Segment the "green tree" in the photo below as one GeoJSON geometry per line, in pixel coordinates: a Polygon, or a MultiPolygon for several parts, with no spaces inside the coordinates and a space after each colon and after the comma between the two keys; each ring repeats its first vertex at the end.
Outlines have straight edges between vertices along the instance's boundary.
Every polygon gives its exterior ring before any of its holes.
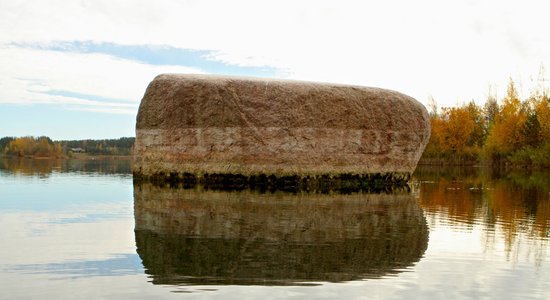
{"type": "Polygon", "coordinates": [[[528,116],[526,120],[521,129],[522,142],[523,146],[538,147],[541,143],[542,139],[540,122],[537,117],[536,113],[532,112],[528,116]]]}
{"type": "Polygon", "coordinates": [[[534,109],[541,128],[541,139],[546,142],[550,142],[550,100],[547,94],[543,94],[540,98],[535,98],[535,105],[534,109]]]}
{"type": "Polygon", "coordinates": [[[1,154],[6,151],[6,147],[8,146],[11,141],[15,140],[15,137],[4,137],[0,139],[0,154],[1,154]]]}
{"type": "Polygon", "coordinates": [[[473,100],[467,106],[467,110],[470,118],[473,122],[474,126],[472,131],[467,141],[467,145],[471,147],[475,147],[480,149],[484,145],[487,134],[487,130],[486,119],[483,112],[483,109],[477,105],[473,100]]]}
{"type": "Polygon", "coordinates": [[[488,131],[488,129],[492,124],[493,126],[496,117],[499,113],[500,109],[497,101],[495,97],[493,96],[489,96],[484,106],[483,111],[485,118],[486,131],[488,131]]]}

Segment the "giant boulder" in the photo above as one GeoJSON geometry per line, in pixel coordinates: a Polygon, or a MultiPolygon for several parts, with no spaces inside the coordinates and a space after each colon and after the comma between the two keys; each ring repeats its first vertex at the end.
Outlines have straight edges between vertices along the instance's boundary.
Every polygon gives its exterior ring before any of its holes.
{"type": "Polygon", "coordinates": [[[137,117],[134,168],[134,174],[143,178],[171,175],[192,174],[199,177],[210,174],[239,174],[245,176],[265,175],[284,176],[338,176],[343,174],[362,175],[378,174],[385,178],[408,178],[413,171],[429,139],[430,131],[428,114],[424,106],[414,99],[398,92],[378,88],[269,79],[227,77],[204,75],[186,75],[164,74],[156,77],[149,85],[141,102],[137,117]]]}

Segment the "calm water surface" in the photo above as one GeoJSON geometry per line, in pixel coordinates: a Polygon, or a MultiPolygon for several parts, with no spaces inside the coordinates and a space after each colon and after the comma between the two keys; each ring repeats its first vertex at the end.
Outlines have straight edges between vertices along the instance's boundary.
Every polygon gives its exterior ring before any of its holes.
{"type": "Polygon", "coordinates": [[[411,185],[412,193],[384,194],[319,194],[261,193],[253,191],[226,192],[200,189],[177,189],[141,184],[133,186],[129,161],[90,161],[0,160],[0,299],[149,299],[153,298],[284,299],[320,298],[349,299],[550,299],[550,173],[501,173],[479,169],[447,169],[419,168],[411,185]]]}

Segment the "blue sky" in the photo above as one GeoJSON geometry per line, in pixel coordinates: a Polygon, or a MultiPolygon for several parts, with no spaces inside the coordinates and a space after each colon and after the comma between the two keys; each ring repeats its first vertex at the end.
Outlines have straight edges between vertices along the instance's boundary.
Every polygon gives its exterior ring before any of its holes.
{"type": "MultiPolygon", "coordinates": [[[[31,84],[28,89],[38,97],[59,99],[51,103],[38,101],[34,103],[0,103],[0,136],[7,136],[46,135],[55,139],[116,138],[123,136],[134,136],[134,129],[135,119],[140,97],[105,96],[92,90],[88,92],[81,92],[68,87],[61,89],[50,87],[39,79],[35,79],[35,85],[45,85],[43,89],[33,90],[31,84]]],[[[145,45],[119,45],[108,42],[97,43],[90,41],[55,41],[48,43],[12,43],[7,46],[17,50],[27,50],[41,52],[56,52],[60,54],[88,55],[93,54],[105,55],[115,60],[125,60],[140,64],[156,66],[170,66],[170,68],[185,67],[184,72],[189,72],[186,68],[193,68],[192,73],[228,74],[240,76],[273,77],[282,71],[269,66],[242,66],[221,62],[211,58],[214,51],[184,49],[163,45],[159,46],[145,45]]],[[[145,91],[146,83],[142,83],[136,90],[145,91]]],[[[15,79],[27,80],[25,77],[15,79]]]]}
{"type": "Polygon", "coordinates": [[[276,69],[268,66],[239,66],[217,61],[214,56],[216,52],[207,50],[196,50],[177,48],[171,46],[165,45],[156,46],[152,45],[121,45],[108,42],[97,43],[92,41],[63,41],[44,44],[11,44],[16,47],[52,51],[79,53],[99,53],[122,59],[127,59],[136,61],[142,63],[154,65],[177,65],[195,68],[207,73],[215,73],[267,77],[276,75],[276,69]]]}
{"type": "MultiPolygon", "coordinates": [[[[140,97],[119,96],[121,97],[104,96],[93,91],[81,92],[68,85],[59,89],[55,87],[48,88],[47,83],[37,80],[34,85],[45,85],[44,89],[33,89],[30,83],[27,90],[46,101],[0,103],[0,136],[8,136],[45,135],[57,139],[116,138],[123,136],[134,136],[135,119],[140,97]],[[58,99],[48,103],[49,98],[58,99]]],[[[194,50],[178,48],[165,45],[156,46],[148,45],[120,45],[108,42],[76,41],[54,41],[47,43],[12,43],[7,45],[10,49],[76,55],[104,55],[116,60],[124,60],[139,64],[162,67],[167,65],[172,69],[181,66],[185,68],[183,72],[199,73],[228,74],[239,76],[275,77],[284,71],[268,66],[240,66],[219,61],[212,58],[215,52],[207,50],[194,50]]],[[[144,92],[146,83],[135,89],[144,92]]],[[[24,81],[29,80],[23,77],[18,79],[24,81]]]]}
{"type": "MultiPolygon", "coordinates": [[[[550,63],[550,37],[546,29],[548,5],[544,0],[502,1],[497,0],[448,2],[432,0],[407,1],[403,0],[375,1],[328,0],[282,1],[148,0],[132,1],[118,0],[72,1],[64,0],[40,1],[0,0],[0,136],[47,135],[55,139],[110,138],[134,135],[135,115],[147,84],[159,73],[199,73],[267,77],[375,86],[397,90],[414,97],[426,105],[433,96],[440,107],[457,105],[472,100],[482,104],[489,94],[503,97],[509,78],[513,78],[525,98],[538,83],[540,66],[550,63]]],[[[548,79],[548,70],[542,73],[548,79]]]]}

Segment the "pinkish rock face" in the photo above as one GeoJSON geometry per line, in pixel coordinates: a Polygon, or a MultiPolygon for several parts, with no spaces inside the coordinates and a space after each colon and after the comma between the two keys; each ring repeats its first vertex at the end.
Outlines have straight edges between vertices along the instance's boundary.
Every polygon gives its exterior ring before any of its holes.
{"type": "Polygon", "coordinates": [[[134,168],[134,173],[147,177],[162,173],[221,174],[241,174],[246,176],[262,174],[280,176],[294,175],[307,176],[349,174],[402,174],[407,176],[412,173],[428,141],[430,133],[429,117],[425,107],[413,98],[394,91],[365,87],[267,79],[224,77],[201,75],[159,75],[150,83],[142,100],[137,117],[134,168]]]}

